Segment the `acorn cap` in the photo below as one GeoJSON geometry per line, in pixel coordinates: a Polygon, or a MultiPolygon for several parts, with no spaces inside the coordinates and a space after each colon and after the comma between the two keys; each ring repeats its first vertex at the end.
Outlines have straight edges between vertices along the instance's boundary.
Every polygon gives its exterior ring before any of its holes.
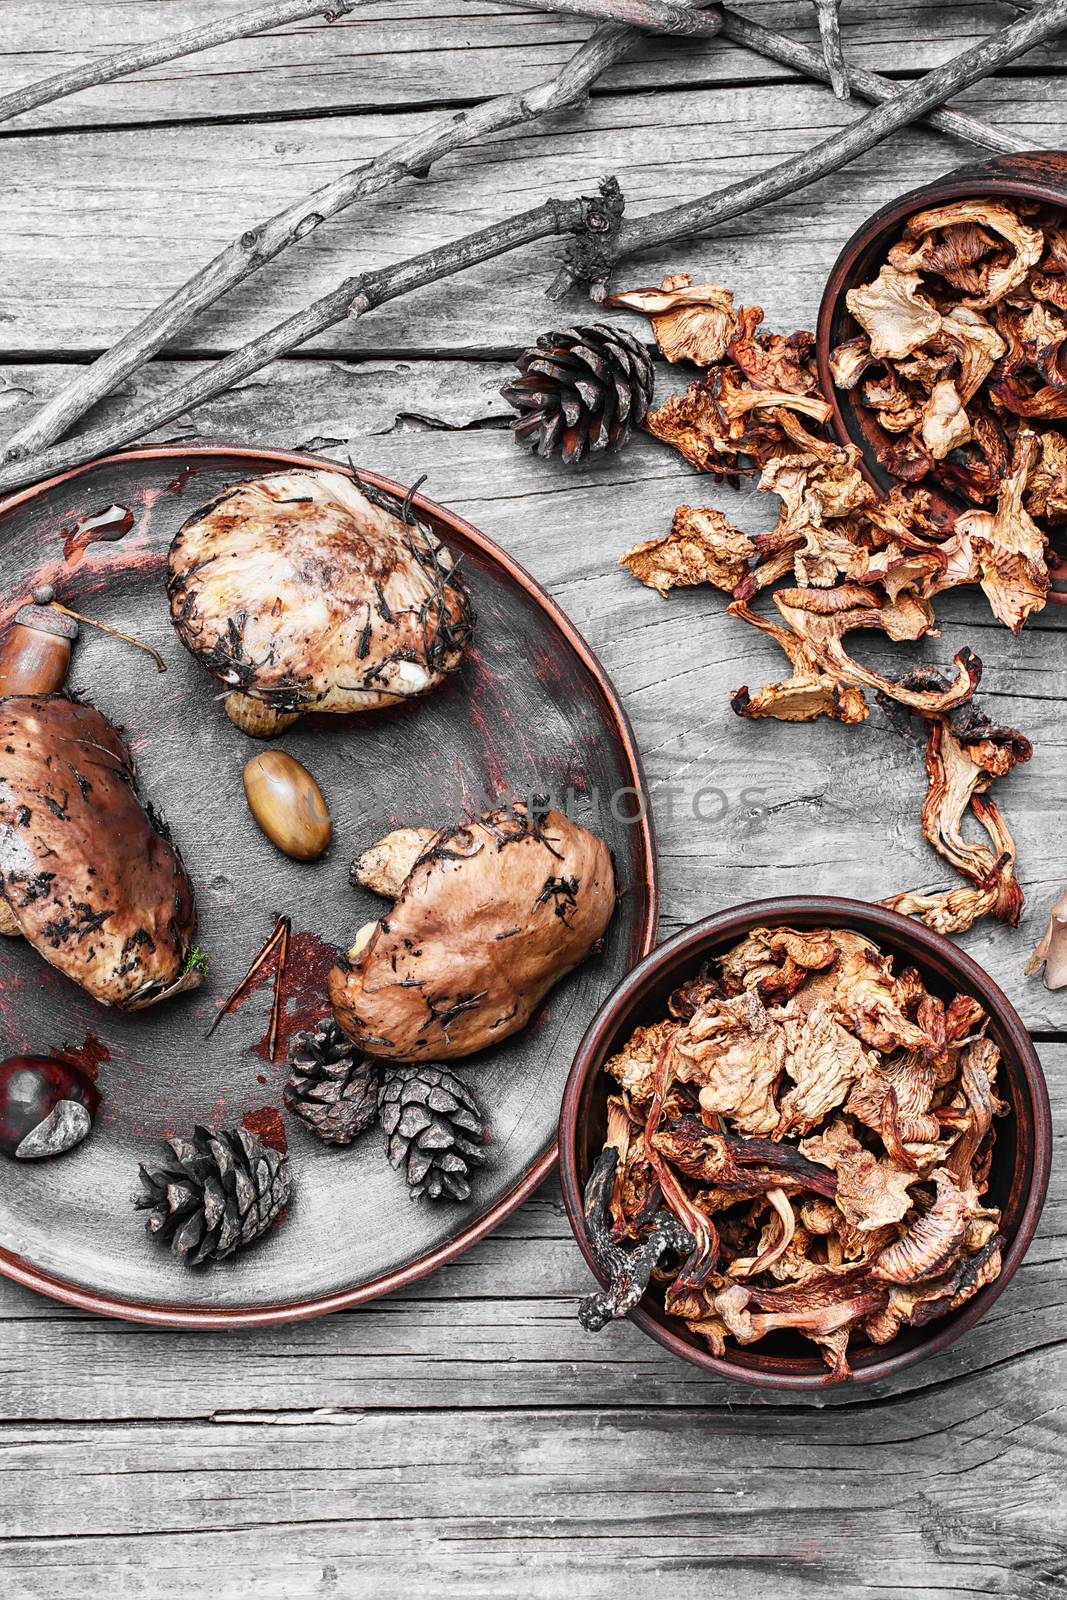
{"type": "Polygon", "coordinates": [[[51,606],[28,603],[17,611],[14,619],[15,623],[70,640],[76,639],[79,632],[79,626],[76,620],[51,606]]]}

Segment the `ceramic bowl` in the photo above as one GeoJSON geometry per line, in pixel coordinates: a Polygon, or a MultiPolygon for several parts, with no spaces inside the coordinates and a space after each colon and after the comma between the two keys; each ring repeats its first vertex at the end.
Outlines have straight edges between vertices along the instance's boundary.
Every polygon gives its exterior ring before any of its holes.
{"type": "MultiPolygon", "coordinates": [[[[899,238],[904,222],[916,212],[968,198],[1020,199],[1067,208],[1067,152],[1043,151],[1030,154],[1002,156],[961,166],[933,182],[902,195],[876,212],[856,231],[841,252],[829,276],[820,307],[816,337],[816,349],[821,388],[833,408],[832,425],[840,440],[860,447],[864,473],[875,486],[886,490],[896,481],[877,460],[873,443],[886,436],[871,413],[856,405],[853,392],[836,389],[830,370],[830,356],[836,346],[861,331],[846,307],[847,291],[876,277],[891,245],[899,238]]],[[[1048,602],[1067,605],[1067,535],[1060,536],[1052,553],[1053,582],[1048,602]]],[[[935,496],[948,514],[960,510],[965,503],[938,489],[935,496]]]]}
{"type": "MultiPolygon", "coordinates": [[[[854,1341],[849,1350],[854,1383],[883,1379],[952,1344],[987,1312],[1010,1282],[1032,1240],[1046,1194],[1051,1158],[1051,1123],[1046,1083],[1031,1039],[1007,997],[975,962],[942,936],[890,910],[864,902],[828,897],[768,899],[724,911],[685,929],[646,957],[619,985],[594,1018],[581,1043],[565,1089],[560,1124],[561,1175],[567,1213],[584,1257],[601,1282],[584,1222],[582,1194],[588,1175],[603,1145],[610,1080],[602,1067],[638,1026],[664,1018],[669,993],[757,926],[838,927],[864,934],[897,959],[896,966],[916,965],[929,989],[947,999],[959,991],[976,997],[990,1014],[990,1034],[1003,1052],[997,1091],[1011,1109],[997,1124],[989,1191],[990,1202],[1002,1208],[1004,1243],[1002,1274],[954,1312],[917,1329],[906,1329],[882,1347],[854,1341]]],[[[793,1332],[775,1334],[744,1348],[730,1343],[720,1359],[680,1320],[664,1313],[661,1294],[652,1289],[631,1314],[631,1321],[666,1349],[706,1371],[746,1384],[793,1390],[820,1390],[828,1381],[828,1371],[814,1346],[793,1332]]],[[[610,1327],[596,1337],[610,1342],[610,1327]]]]}

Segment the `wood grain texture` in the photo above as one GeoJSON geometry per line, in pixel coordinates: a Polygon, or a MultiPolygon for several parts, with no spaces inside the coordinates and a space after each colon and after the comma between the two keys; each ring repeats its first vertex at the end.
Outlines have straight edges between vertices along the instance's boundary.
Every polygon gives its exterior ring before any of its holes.
{"type": "MultiPolygon", "coordinates": [[[[168,1334],[80,1318],[0,1282],[0,1566],[19,1599],[109,1593],[117,1560],[137,1563],[157,1596],[237,1596],[250,1569],[265,1596],[453,1594],[482,1597],[518,1593],[556,1600],[571,1573],[583,1596],[615,1596],[622,1581],[644,1594],[665,1580],[679,1596],[778,1595],[1002,1595],[1013,1600],[1050,1600],[1061,1593],[1066,1522],[1056,1484],[1065,1441],[1062,1255],[1067,1224],[1067,1175],[1057,1163],[1037,1240],[1016,1279],[984,1321],[949,1352],[869,1391],[783,1398],[722,1383],[680,1365],[625,1323],[590,1338],[577,1327],[573,1300],[587,1285],[554,1182],[466,1257],[411,1290],[347,1315],[250,1339],[168,1334]]],[[[1053,1093],[1058,1147],[1064,1148],[1067,1046],[1042,1050],[1053,1093]]]]}
{"type": "MultiPolygon", "coordinates": [[[[0,302],[0,356],[98,353],[244,228],[440,115],[423,111],[215,126],[209,139],[195,126],[87,133],[68,139],[11,138],[3,142],[5,182],[0,191],[4,279],[0,302]],[[47,202],[40,185],[47,166],[47,202]]],[[[605,173],[618,175],[633,216],[668,206],[769,167],[857,117],[818,84],[789,89],[727,87],[684,93],[620,94],[442,160],[428,187],[413,181],[329,221],[198,320],[182,339],[183,352],[230,350],[359,270],[386,265],[506,217],[517,209],[515,171],[521,162],[521,205],[592,192],[605,173]]],[[[814,326],[823,282],[844,240],[870,212],[905,188],[940,175],[974,152],[930,130],[912,129],[795,198],[723,225],[705,238],[630,262],[618,273],[619,286],[649,281],[683,260],[691,272],[732,287],[780,327],[814,326]]],[[[480,355],[516,349],[541,329],[591,315],[589,299],[575,292],[560,306],[543,298],[558,267],[559,244],[554,241],[514,252],[320,336],[306,351],[480,355]]],[[[1061,142],[1066,122],[1055,78],[993,80],[960,97],[960,105],[993,123],[1006,119],[1044,145],[1061,142]]]]}
{"type": "MultiPolygon", "coordinates": [[[[442,12],[419,0],[378,4],[333,24],[320,20],[216,49],[194,60],[174,62],[28,114],[12,128],[65,128],[232,117],[240,120],[367,108],[466,103],[552,76],[592,24],[493,4],[491,0],[463,0],[442,12]]],[[[7,0],[0,52],[5,88],[14,88],[109,53],[246,8],[245,0],[7,0]]],[[[887,4],[848,0],[841,17],[845,57],[867,68],[892,74],[920,72],[959,52],[1011,19],[1010,7],[995,0],[953,0],[932,6],[923,0],[892,0],[887,4]]],[[[604,80],[601,92],[780,81],[784,70],[724,42],[648,40],[604,80]]],[[[804,0],[750,0],[742,9],[755,20],[819,48],[814,8],[804,0]]],[[[1065,65],[1064,46],[1052,43],[1025,63],[1031,72],[1065,65]]]]}
{"type": "MultiPolygon", "coordinates": [[[[910,886],[949,886],[949,877],[922,837],[918,812],[926,786],[920,750],[893,735],[877,710],[857,729],[825,721],[809,727],[741,721],[729,709],[729,695],[743,682],[753,688],[780,675],[783,658],[774,643],[725,613],[725,596],[708,588],[675,592],[666,602],[615,565],[629,545],[667,529],[676,504],[717,504],[750,531],[773,523],[777,503],[747,484],[735,493],[696,473],[671,452],[642,436],[621,456],[570,468],[522,453],[502,426],[508,409],[496,393],[505,364],[377,360],[369,363],[284,362],[197,413],[180,437],[273,443],[312,450],[405,480],[428,472],[426,492],[460,512],[510,551],[555,595],[606,665],[634,724],[650,787],[662,866],[665,932],[725,906],[780,893],[847,893],[874,900],[910,886]]],[[[1017,724],[1035,741],[1034,759],[998,785],[998,796],[1017,836],[1028,909],[1017,932],[984,920],[961,942],[1007,991],[1031,1029],[1067,1029],[1067,994],[1051,994],[1021,971],[1062,878],[1052,841],[1062,838],[1062,781],[1067,751],[1062,702],[1067,693],[1067,612],[1050,608],[1016,640],[992,620],[983,599],[959,593],[938,601],[944,634],[911,647],[864,639],[857,653],[882,671],[899,671],[906,659],[945,663],[967,642],[985,662],[982,697],[996,717],[1017,724]]],[[[50,366],[0,368],[2,413],[12,424],[63,380],[69,368],[50,366]]],[[[175,364],[158,363],[132,387],[125,399],[143,399],[172,377],[175,364]]],[[[681,381],[674,370],[659,368],[661,392],[681,381]]]]}
{"type": "MultiPolygon", "coordinates": [[[[588,1279],[552,1183],[474,1251],[405,1293],[344,1316],[252,1338],[163,1334],[70,1313],[0,1280],[0,1583],[17,1600],[195,1600],[456,1597],[671,1595],[681,1600],[996,1597],[1047,1600],[1064,1593],[1067,1553],[1062,1487],[1067,1221],[1067,1044],[1042,1042],[1057,1132],[1050,1196],[1029,1258],[988,1317],[949,1352],[872,1391],[786,1399],[720,1384],[676,1363],[627,1323],[589,1339],[573,1316],[588,1279]]],[[[946,880],[919,832],[922,760],[875,716],[859,729],[742,724],[727,708],[728,691],[779,674],[776,648],[723,614],[722,596],[698,589],[662,601],[614,566],[623,548],[666,527],[678,502],[718,504],[747,528],[767,526],[772,510],[750,486],[733,495],[643,438],[619,459],[572,471],[523,456],[503,433],[502,354],[589,310],[579,299],[556,310],[540,297],[555,268],[546,248],[376,314],[318,358],[283,362],[166,430],[171,437],[295,446],[413,479],[506,545],[562,602],[614,676],[634,723],[651,781],[663,862],[666,932],[720,905],[798,889],[869,896],[946,880]],[[699,788],[721,790],[703,824],[688,814],[699,788]]],[[[4,137],[0,220],[0,436],[16,428],[67,376],[69,355],[97,351],[236,231],[453,105],[548,77],[589,29],[481,1],[435,11],[413,0],[236,46],[41,111],[34,136],[4,137]]],[[[457,158],[439,176],[326,226],[191,334],[182,355],[228,350],[357,266],[380,264],[617,169],[636,215],[762,168],[859,113],[731,46],[648,42],[608,77],[591,110],[457,158]]],[[[1034,737],[1036,757],[999,787],[1018,839],[1029,913],[1018,933],[981,923],[964,944],[1010,992],[1031,1028],[1067,1035],[1067,999],[1022,978],[1021,965],[1063,875],[1067,614],[1048,612],[1014,642],[972,596],[941,601],[945,633],[906,654],[943,662],[966,641],[985,659],[985,703],[1034,737]]],[[[680,254],[634,265],[632,284],[677,265],[730,284],[780,326],[813,325],[825,273],[848,235],[882,200],[967,158],[962,146],[916,129],[795,202],[732,225],[680,254]]],[[[242,0],[7,0],[0,56],[12,86],[162,30],[190,26],[242,0]]],[[[1003,3],[847,0],[841,11],[846,54],[892,75],[932,66],[1011,18],[1003,3]]],[[[967,110],[1064,144],[1063,41],[961,99],[967,110]]],[[[814,8],[801,0],[748,0],[752,16],[815,45],[814,8]]],[[[160,361],[97,414],[146,398],[189,366],[160,361]]],[[[864,640],[864,659],[899,667],[902,651],[864,640]]],[[[660,368],[661,395],[681,378],[660,368]]]]}

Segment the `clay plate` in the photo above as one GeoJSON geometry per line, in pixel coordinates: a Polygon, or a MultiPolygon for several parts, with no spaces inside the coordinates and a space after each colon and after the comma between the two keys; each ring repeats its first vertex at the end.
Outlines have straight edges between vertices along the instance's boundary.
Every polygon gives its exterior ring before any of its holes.
{"type": "MultiPolygon", "coordinates": [[[[309,718],[279,741],[315,773],[333,814],[335,842],[323,861],[304,866],[279,855],[253,824],[243,796],[241,766],[260,746],[229,725],[214,684],[177,642],[162,586],[167,547],[182,521],[238,480],[291,466],[336,466],[304,455],[239,448],[157,449],[105,459],[13,496],[0,506],[3,628],[35,583],[51,581],[67,604],[146,639],[164,655],[169,671],[159,676],[148,657],[87,628],[78,642],[70,685],[126,730],[147,796],[164,812],[194,879],[210,975],[203,989],[134,1016],[103,1008],[45,963],[23,940],[0,940],[0,1025],[4,1053],[68,1049],[97,1075],[104,1102],[91,1139],[66,1157],[42,1164],[4,1162],[0,1190],[0,1273],[79,1308],[174,1327],[228,1327],[283,1323],[358,1304],[423,1276],[469,1247],[519,1205],[553,1168],[561,1093],[577,1044],[603,999],[654,943],[657,902],[653,838],[647,819],[630,820],[643,779],[627,717],[599,663],[560,609],[507,554],[463,520],[418,494],[414,505],[461,557],[480,623],[464,668],[434,695],[386,715],[309,718]],[[411,1204],[402,1176],[388,1167],[377,1128],[349,1150],[329,1150],[280,1109],[286,1062],[268,1060],[269,980],[206,1040],[208,1024],[283,911],[294,923],[283,1038],[324,1015],[323,981],[334,954],[383,903],[348,884],[348,862],[382,833],[403,821],[442,825],[493,801],[570,790],[573,816],[599,830],[613,848],[622,894],[603,950],[552,992],[525,1033],[461,1067],[488,1113],[493,1141],[470,1206],[411,1204]],[[245,1255],[208,1270],[188,1270],[149,1237],[132,1205],[139,1165],[166,1132],[184,1133],[196,1122],[251,1125],[288,1139],[295,1180],[294,1203],[284,1224],[245,1255]],[[131,510],[134,525],[122,539],[63,555],[72,528],[114,502],[131,510]]],[[[368,472],[370,482],[402,495],[404,488],[368,472]]]]}

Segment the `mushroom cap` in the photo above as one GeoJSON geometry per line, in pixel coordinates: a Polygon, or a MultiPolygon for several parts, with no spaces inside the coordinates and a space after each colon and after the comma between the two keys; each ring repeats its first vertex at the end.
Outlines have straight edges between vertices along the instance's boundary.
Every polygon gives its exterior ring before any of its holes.
{"type": "Polygon", "coordinates": [[[403,507],[391,497],[331,471],[294,470],[236,484],[186,522],[175,537],[168,557],[168,591],[173,622],[182,642],[216,679],[282,712],[351,712],[375,708],[433,689],[459,662],[474,625],[471,605],[450,553],[427,527],[399,515],[403,507]]]}
{"type": "Polygon", "coordinates": [[[411,868],[392,910],[382,918],[358,956],[334,967],[329,976],[329,995],[339,1024],[368,1055],[410,1061],[456,1059],[503,1040],[525,1026],[537,1004],[554,983],[578,964],[607,927],[617,897],[610,851],[601,839],[553,809],[540,817],[517,805],[436,835],[411,868]]]}
{"type": "Polygon", "coordinates": [[[179,982],[196,925],[193,891],[180,856],[139,800],[131,756],[120,734],[98,709],[56,695],[0,699],[0,889],[23,935],[47,960],[105,1004],[141,1007],[179,982]]]}

